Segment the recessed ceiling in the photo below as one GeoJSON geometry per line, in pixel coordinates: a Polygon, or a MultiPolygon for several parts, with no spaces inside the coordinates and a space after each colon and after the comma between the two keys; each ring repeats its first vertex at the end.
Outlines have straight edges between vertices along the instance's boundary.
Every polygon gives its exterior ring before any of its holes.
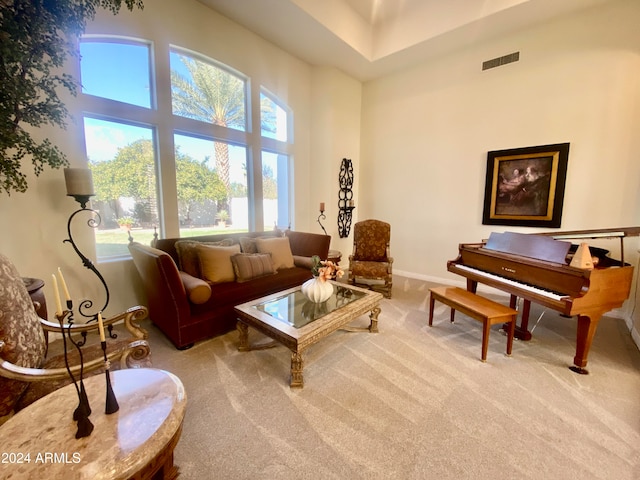
{"type": "Polygon", "coordinates": [[[335,67],[363,82],[455,50],[557,17],[593,7],[598,4],[621,0],[332,0],[197,0],[216,11],[312,65],[335,67]]]}
{"type": "Polygon", "coordinates": [[[391,20],[397,17],[410,12],[420,3],[426,3],[422,0],[343,0],[349,6],[365,20],[370,24],[374,25],[391,20]]]}

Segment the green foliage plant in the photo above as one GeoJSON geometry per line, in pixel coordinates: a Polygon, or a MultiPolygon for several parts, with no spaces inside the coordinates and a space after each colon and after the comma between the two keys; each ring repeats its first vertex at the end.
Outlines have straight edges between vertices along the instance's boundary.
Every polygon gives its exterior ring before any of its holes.
{"type": "MultiPolygon", "coordinates": [[[[112,161],[90,162],[90,167],[93,173],[95,195],[94,202],[106,202],[118,217],[123,213],[120,204],[120,197],[132,197],[138,202],[151,202],[155,195],[156,182],[153,144],[150,140],[140,139],[120,149],[112,161]]],[[[182,216],[187,224],[191,222],[190,214],[195,205],[210,200],[220,203],[226,200],[228,193],[217,173],[208,166],[208,159],[199,161],[176,150],[176,174],[178,202],[182,216]]]]}
{"type": "Polygon", "coordinates": [[[58,94],[58,89],[64,88],[72,95],[77,95],[77,83],[69,73],[59,73],[68,56],[77,55],[77,39],[85,30],[87,21],[94,19],[98,8],[109,10],[116,15],[124,3],[130,12],[135,8],[143,8],[142,0],[0,0],[0,193],[25,192],[28,187],[26,176],[22,169],[24,160],[30,157],[36,177],[47,167],[58,168],[70,164],[63,152],[48,139],[37,142],[25,127],[37,128],[47,125],[65,128],[69,113],[58,94]]]}
{"type": "Polygon", "coordinates": [[[226,210],[221,210],[217,212],[217,217],[221,222],[225,222],[228,221],[230,217],[229,214],[226,210]]]}
{"type": "Polygon", "coordinates": [[[133,225],[135,222],[133,218],[131,217],[122,217],[117,219],[117,222],[120,227],[122,227],[130,229],[133,225]]]}

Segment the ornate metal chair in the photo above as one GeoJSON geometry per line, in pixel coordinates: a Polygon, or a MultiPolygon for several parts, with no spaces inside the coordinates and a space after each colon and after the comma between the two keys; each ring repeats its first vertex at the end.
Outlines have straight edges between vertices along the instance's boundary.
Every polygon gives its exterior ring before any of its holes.
{"type": "MultiPolygon", "coordinates": [[[[47,342],[44,331],[61,333],[60,324],[39,318],[23,281],[14,265],[4,256],[0,254],[0,425],[14,413],[47,394],[71,382],[64,360],[63,354],[47,359],[47,342]]],[[[147,317],[147,307],[137,306],[102,322],[107,326],[121,321],[134,338],[107,340],[107,356],[111,364],[110,369],[150,366],[150,350],[147,340],[147,332],[136,323],[147,317]]],[[[104,372],[105,363],[100,343],[83,347],[84,374],[104,372]]],[[[99,330],[97,323],[71,325],[72,334],[99,330]]],[[[77,353],[70,350],[69,365],[75,377],[79,377],[80,367],[77,353]]]]}
{"type": "Polygon", "coordinates": [[[391,298],[392,286],[392,267],[393,259],[390,254],[390,224],[378,220],[370,219],[359,222],[354,225],[354,235],[353,252],[349,257],[349,282],[353,285],[365,286],[369,288],[382,290],[386,298],[391,298]]]}

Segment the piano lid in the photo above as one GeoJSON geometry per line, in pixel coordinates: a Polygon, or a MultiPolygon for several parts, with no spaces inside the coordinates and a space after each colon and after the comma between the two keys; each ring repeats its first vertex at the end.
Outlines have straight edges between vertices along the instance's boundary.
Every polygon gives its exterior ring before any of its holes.
{"type": "Polygon", "coordinates": [[[522,256],[560,264],[566,264],[566,258],[571,246],[570,242],[561,241],[545,236],[507,232],[502,233],[496,232],[492,232],[484,247],[490,250],[522,256]]]}
{"type": "Polygon", "coordinates": [[[556,239],[587,239],[629,237],[635,237],[640,236],[640,227],[636,226],[637,227],[627,227],[609,228],[594,230],[583,230],[552,232],[541,232],[535,234],[540,235],[550,236],[556,239]]]}
{"type": "Polygon", "coordinates": [[[640,236],[640,226],[633,227],[628,227],[610,228],[594,230],[582,230],[558,232],[551,232],[537,233],[537,235],[551,236],[556,239],[564,238],[565,239],[579,239],[614,238],[620,238],[620,260],[619,264],[622,266],[627,265],[624,260],[624,238],[629,237],[635,237],[640,236]]]}

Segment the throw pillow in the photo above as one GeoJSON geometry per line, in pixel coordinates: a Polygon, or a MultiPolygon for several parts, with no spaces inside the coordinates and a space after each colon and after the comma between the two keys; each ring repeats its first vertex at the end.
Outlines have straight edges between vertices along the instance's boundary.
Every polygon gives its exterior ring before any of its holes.
{"type": "Polygon", "coordinates": [[[201,277],[213,283],[231,282],[235,280],[235,276],[230,257],[235,254],[240,252],[240,246],[237,244],[230,246],[216,246],[200,244],[196,246],[200,265],[201,277]]]}
{"type": "Polygon", "coordinates": [[[249,254],[253,254],[257,253],[256,238],[254,237],[240,237],[239,241],[241,246],[241,252],[249,254]]]}
{"type": "Polygon", "coordinates": [[[292,268],[295,266],[293,256],[290,247],[289,239],[286,237],[278,237],[274,238],[260,238],[256,239],[256,245],[259,253],[270,253],[276,270],[283,268],[292,268]]]}
{"type": "Polygon", "coordinates": [[[299,267],[304,268],[311,270],[313,266],[313,262],[312,257],[293,255],[295,267],[299,267]]]}
{"type": "Polygon", "coordinates": [[[234,244],[234,239],[226,239],[214,242],[200,242],[198,241],[185,239],[176,241],[175,246],[178,256],[179,266],[178,264],[179,270],[183,271],[194,277],[200,278],[201,274],[199,266],[199,261],[196,246],[200,244],[204,245],[225,246],[230,246],[234,244]]]}
{"type": "Polygon", "coordinates": [[[205,281],[199,278],[194,277],[182,271],[179,273],[186,292],[189,299],[193,304],[202,304],[207,302],[211,296],[211,286],[205,281]]]}
{"type": "Polygon", "coordinates": [[[239,237],[239,241],[241,248],[242,253],[248,253],[252,254],[259,253],[257,249],[256,240],[259,238],[266,239],[275,238],[271,235],[264,235],[266,236],[254,237],[239,237]]]}
{"type": "Polygon", "coordinates": [[[270,254],[249,254],[241,253],[232,256],[231,259],[237,281],[240,283],[248,281],[252,279],[268,275],[275,274],[272,259],[270,254]]]}

